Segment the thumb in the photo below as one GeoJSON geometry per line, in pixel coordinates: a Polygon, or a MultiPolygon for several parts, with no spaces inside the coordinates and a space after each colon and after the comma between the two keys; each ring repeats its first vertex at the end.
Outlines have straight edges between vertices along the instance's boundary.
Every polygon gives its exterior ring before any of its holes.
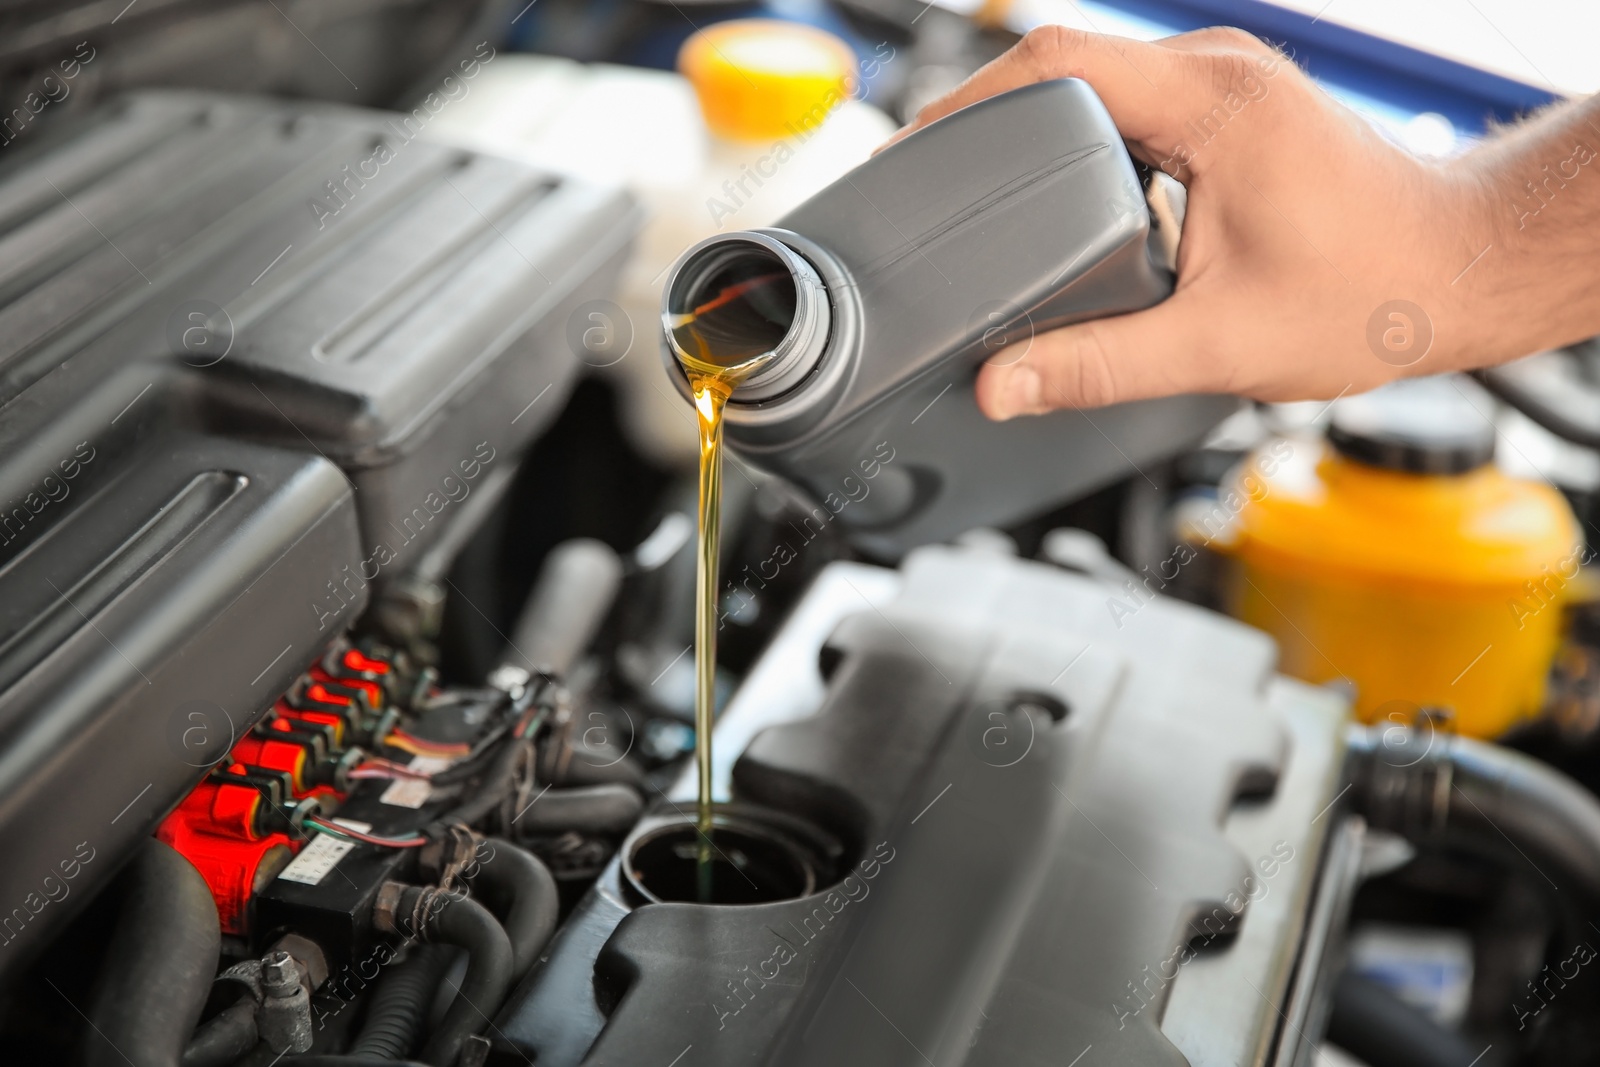
{"type": "Polygon", "coordinates": [[[1164,302],[1144,311],[1072,325],[1036,336],[1020,359],[984,365],[975,384],[980,409],[992,419],[1001,420],[1063,408],[1091,408],[1140,399],[1213,389],[1217,363],[1203,354],[1194,329],[1199,317],[1182,290],[1164,302]]]}

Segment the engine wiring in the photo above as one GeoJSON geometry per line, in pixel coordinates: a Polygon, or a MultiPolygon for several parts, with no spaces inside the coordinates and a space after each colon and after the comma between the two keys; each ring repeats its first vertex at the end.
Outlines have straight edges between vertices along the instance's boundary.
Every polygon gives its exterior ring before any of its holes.
{"type": "Polygon", "coordinates": [[[303,826],[328,836],[388,848],[406,849],[421,847],[429,843],[430,838],[420,835],[402,838],[394,838],[366,833],[315,815],[305,816],[303,826]]]}
{"type": "Polygon", "coordinates": [[[437,742],[417,737],[396,727],[390,730],[383,740],[385,745],[420,756],[444,758],[466,757],[473,752],[472,746],[464,742],[458,743],[437,742]]]}
{"type": "Polygon", "coordinates": [[[352,780],[365,780],[369,779],[392,780],[400,779],[428,781],[433,777],[431,772],[417,769],[384,757],[367,755],[347,776],[352,780]]]}
{"type": "MultiPolygon", "coordinates": [[[[389,730],[379,743],[406,751],[422,749],[419,755],[438,756],[448,752],[451,765],[438,771],[418,770],[383,756],[368,754],[348,775],[352,780],[417,780],[444,787],[482,778],[496,778],[495,770],[509,757],[512,768],[533,766],[523,750],[543,724],[555,700],[556,681],[541,677],[540,683],[510,699],[500,720],[475,745],[431,743],[399,729],[389,730]]],[[[403,837],[391,837],[357,830],[320,814],[306,813],[299,822],[304,828],[331,837],[385,848],[404,849],[423,847],[456,823],[462,812],[477,805],[482,797],[474,795],[417,833],[403,837]]],[[[484,780],[474,794],[495,791],[494,783],[484,780]]],[[[501,701],[507,700],[506,693],[493,693],[501,701]]]]}

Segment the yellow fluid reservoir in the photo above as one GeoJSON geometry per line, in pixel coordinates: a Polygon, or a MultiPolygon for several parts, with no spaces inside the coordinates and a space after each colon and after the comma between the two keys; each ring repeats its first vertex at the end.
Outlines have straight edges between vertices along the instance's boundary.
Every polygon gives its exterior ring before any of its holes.
{"type": "Polygon", "coordinates": [[[856,60],[846,42],[820,29],[774,19],[742,19],[716,23],[690,36],[677,57],[679,70],[695,89],[708,127],[716,135],[738,141],[764,141],[801,136],[820,124],[849,98],[855,86],[856,60]]]}
{"type": "Polygon", "coordinates": [[[1230,611],[1278,639],[1284,672],[1315,683],[1347,679],[1357,687],[1356,714],[1369,723],[1407,705],[1451,707],[1460,733],[1491,738],[1539,710],[1560,636],[1562,605],[1577,576],[1584,550],[1580,529],[1563,495],[1548,485],[1508,477],[1493,465],[1494,430],[1455,384],[1444,378],[1397,384],[1337,403],[1327,440],[1277,440],[1233,471],[1222,497],[1237,507],[1230,542],[1215,544],[1236,560],[1229,579],[1230,611]]]}

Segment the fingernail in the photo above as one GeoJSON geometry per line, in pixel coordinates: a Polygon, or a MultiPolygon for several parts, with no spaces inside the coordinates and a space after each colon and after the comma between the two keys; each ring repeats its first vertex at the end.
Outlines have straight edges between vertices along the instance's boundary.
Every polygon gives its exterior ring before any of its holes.
{"type": "Polygon", "coordinates": [[[1037,372],[1028,363],[1020,363],[1013,367],[1003,384],[998,398],[999,418],[1006,419],[1039,411],[1042,406],[1042,382],[1037,372]]]}

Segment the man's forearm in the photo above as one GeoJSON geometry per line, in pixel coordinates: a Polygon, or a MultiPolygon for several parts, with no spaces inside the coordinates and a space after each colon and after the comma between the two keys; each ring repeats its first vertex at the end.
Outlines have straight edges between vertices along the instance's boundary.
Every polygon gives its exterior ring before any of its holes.
{"type": "Polygon", "coordinates": [[[1484,222],[1475,228],[1478,245],[1448,288],[1481,329],[1482,356],[1498,360],[1572,343],[1600,333],[1600,290],[1595,281],[1600,265],[1600,96],[1559,105],[1474,150],[1458,162],[1475,186],[1484,222]]]}

